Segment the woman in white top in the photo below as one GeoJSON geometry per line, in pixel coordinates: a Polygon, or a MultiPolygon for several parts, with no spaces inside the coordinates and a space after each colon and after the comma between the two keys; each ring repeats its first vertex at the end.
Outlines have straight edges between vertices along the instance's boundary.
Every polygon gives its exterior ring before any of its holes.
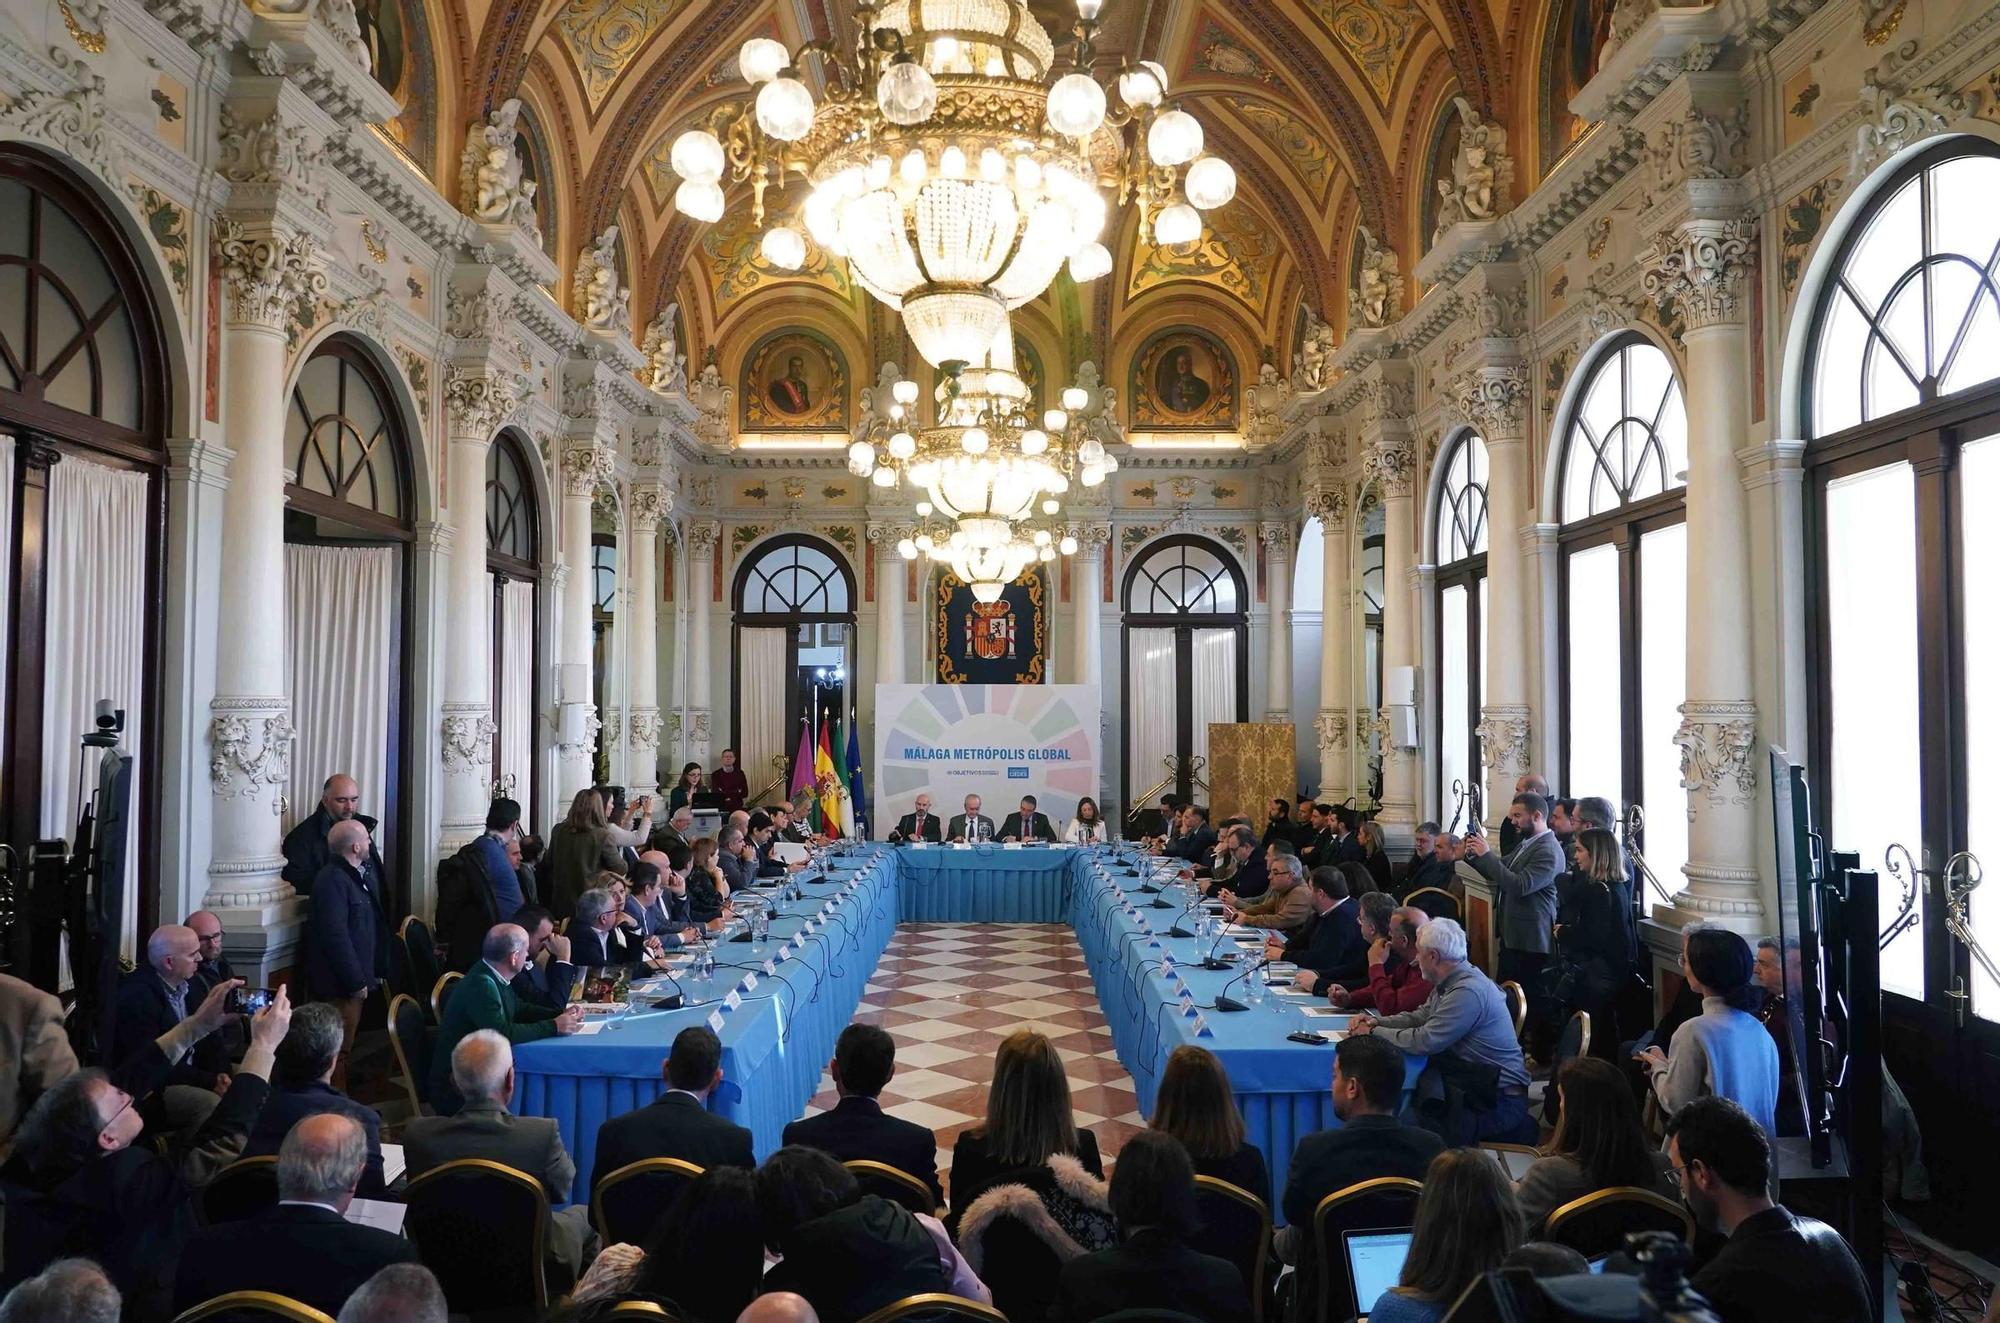
{"type": "Polygon", "coordinates": [[[1776,1135],[1775,1113],[1778,1084],[1777,1050],[1770,1034],[1753,1012],[1761,1000],[1761,991],[1753,979],[1754,957],[1743,937],[1722,928],[1699,927],[1684,936],[1682,966],[1690,987],[1703,997],[1702,1014],[1685,1021],[1675,1032],[1666,1052],[1653,1045],[1637,1056],[1645,1064],[1656,1101],[1669,1118],[1700,1096],[1713,1095],[1735,1100],[1770,1135],[1776,1135]]]}
{"type": "Polygon", "coordinates": [[[1075,816],[1064,833],[1063,840],[1075,845],[1100,845],[1109,841],[1108,828],[1094,799],[1085,795],[1079,800],[1075,816]]]}

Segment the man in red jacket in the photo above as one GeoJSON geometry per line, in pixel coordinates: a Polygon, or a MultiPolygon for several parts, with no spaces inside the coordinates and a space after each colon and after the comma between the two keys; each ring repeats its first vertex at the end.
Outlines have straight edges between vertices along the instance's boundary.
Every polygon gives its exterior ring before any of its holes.
{"type": "Polygon", "coordinates": [[[1385,1015],[1415,1010],[1427,1000],[1432,986],[1422,978],[1415,958],[1417,929],[1429,917],[1416,908],[1406,907],[1392,913],[1386,934],[1373,933],[1368,955],[1369,967],[1368,985],[1349,990],[1336,985],[1326,989],[1332,1005],[1354,1009],[1373,1008],[1385,1015]]]}

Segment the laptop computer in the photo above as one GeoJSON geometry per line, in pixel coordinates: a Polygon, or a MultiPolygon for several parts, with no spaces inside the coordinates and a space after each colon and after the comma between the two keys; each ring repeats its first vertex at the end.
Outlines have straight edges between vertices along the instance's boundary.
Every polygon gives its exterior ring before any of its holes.
{"type": "Polygon", "coordinates": [[[1343,1231],[1343,1245],[1359,1318],[1365,1323],[1368,1311],[1380,1296],[1397,1285],[1413,1236],[1412,1228],[1375,1228],[1343,1231]]]}

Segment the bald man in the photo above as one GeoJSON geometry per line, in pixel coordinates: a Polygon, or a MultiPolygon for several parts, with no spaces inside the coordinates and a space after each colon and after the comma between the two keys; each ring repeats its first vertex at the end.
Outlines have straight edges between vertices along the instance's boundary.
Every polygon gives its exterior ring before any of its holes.
{"type": "MultiPolygon", "coordinates": [[[[194,977],[199,961],[199,943],[195,931],[182,925],[168,924],[155,929],[146,943],[146,963],[121,978],[118,989],[113,1043],[107,1061],[124,1062],[188,1018],[201,1004],[207,988],[194,977]]],[[[181,1052],[168,1071],[162,1092],[143,1101],[141,1112],[150,1127],[180,1135],[191,1134],[205,1122],[230,1083],[228,1056],[219,1037],[209,1033],[181,1052]]]]}
{"type": "Polygon", "coordinates": [[[334,824],[350,821],[361,824],[371,838],[366,858],[366,867],[372,884],[379,890],[383,876],[381,860],[372,842],[378,820],[359,812],[360,790],[354,778],[344,773],[336,773],[325,782],[319,807],[311,816],[299,822],[285,838],[282,848],[286,863],[281,875],[302,895],[309,895],[331,856],[329,836],[334,824]]]}
{"type": "MultiPolygon", "coordinates": [[[[187,917],[184,924],[194,932],[198,945],[198,962],[192,981],[197,990],[191,998],[196,1004],[212,987],[238,977],[223,949],[224,931],[220,917],[211,911],[198,910],[187,917]]],[[[247,1043],[247,1017],[231,1016],[217,1036],[224,1054],[232,1062],[240,1058],[247,1043]]]]}
{"type": "Polygon", "coordinates": [[[305,970],[309,989],[314,999],[333,1003],[342,1015],[343,1040],[333,1079],[334,1087],[345,1093],[346,1069],[364,1003],[388,969],[390,928],[376,873],[368,866],[374,850],[368,829],[360,819],[352,817],[332,822],[326,841],[329,858],[314,880],[309,899],[310,919],[305,932],[305,970]]]}
{"type": "Polygon", "coordinates": [[[812,1306],[803,1296],[790,1292],[775,1292],[758,1295],[739,1315],[735,1323],[820,1323],[819,1318],[812,1306]]]}

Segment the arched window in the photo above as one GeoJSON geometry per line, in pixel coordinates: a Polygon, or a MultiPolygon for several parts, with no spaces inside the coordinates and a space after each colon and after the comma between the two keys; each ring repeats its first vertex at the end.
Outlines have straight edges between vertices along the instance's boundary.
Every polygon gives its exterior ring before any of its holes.
{"type": "Polygon", "coordinates": [[[315,810],[325,778],[343,771],[356,777],[369,813],[379,815],[381,854],[392,876],[391,904],[406,906],[412,852],[405,847],[403,788],[414,780],[409,714],[413,587],[410,545],[414,540],[411,428],[382,369],[366,346],[343,336],[322,343],[299,371],[286,414],[286,455],[294,474],[286,489],[286,621],[292,721],[298,732],[293,749],[286,827],[315,810]]]}
{"type": "MultiPolygon", "coordinates": [[[[591,591],[593,640],[593,695],[599,714],[606,718],[617,715],[610,710],[620,705],[623,682],[616,608],[619,583],[618,535],[603,503],[592,510],[596,522],[592,535],[591,591]]],[[[594,775],[601,784],[611,779],[611,749],[621,735],[612,722],[606,719],[600,727],[594,756],[594,775]]]]}
{"type": "Polygon", "coordinates": [[[1368,798],[1379,805],[1383,785],[1382,740],[1371,721],[1382,707],[1384,651],[1383,646],[1383,614],[1386,574],[1386,541],[1383,506],[1371,496],[1363,515],[1359,562],[1360,604],[1362,615],[1362,667],[1364,715],[1371,719],[1361,730],[1358,741],[1365,749],[1369,771],[1368,798]]]}
{"type": "MultiPolygon", "coordinates": [[[[1889,1018],[1931,1042],[1955,1042],[1968,990],[1974,1032],[1989,1044],[2000,1013],[2000,990],[1945,924],[1943,864],[1955,851],[1971,850],[1992,868],[2000,857],[2000,677],[1990,662],[2000,644],[1983,578],[2000,554],[2000,292],[1999,147],[1970,138],[1946,138],[1885,171],[1871,187],[1859,188],[1813,309],[1802,402],[1808,419],[1808,531],[1816,655],[1812,760],[1816,819],[1831,849],[1858,851],[1862,867],[1881,871],[1885,927],[1901,897],[1883,857],[1891,842],[1906,846],[1923,870],[1917,921],[1886,945],[1881,968],[1889,1018]]],[[[1990,885],[1972,893],[1970,927],[1987,951],[2000,950],[2000,905],[1990,885]]]]}
{"type": "Polygon", "coordinates": [[[1248,590],[1242,568],[1221,544],[1197,535],[1173,535],[1154,542],[1129,564],[1124,580],[1124,728],[1127,734],[1123,792],[1127,816],[1153,808],[1163,793],[1207,802],[1208,724],[1248,720],[1248,590]]]}
{"type": "Polygon", "coordinates": [[[823,722],[829,714],[847,719],[856,590],[851,568],[834,546],[816,537],[791,533],[764,542],[739,566],[734,583],[732,703],[735,745],[754,794],[777,777],[774,759],[796,754],[801,728],[823,722]]]}
{"type": "Polygon", "coordinates": [[[535,663],[535,642],[541,635],[538,591],[540,580],[540,512],[532,475],[537,459],[518,433],[503,432],[488,449],[486,490],[487,562],[493,593],[491,665],[492,717],[496,724],[494,744],[494,793],[515,799],[522,805],[523,821],[534,823],[534,805],[539,798],[534,743],[535,713],[539,705],[538,668],[535,663]]]}
{"type": "Polygon", "coordinates": [[[1568,796],[1603,795],[1620,811],[1636,801],[1648,808],[1643,849],[1664,886],[1678,887],[1687,855],[1687,828],[1675,735],[1685,697],[1686,597],[1685,482],[1688,428],[1683,397],[1671,362],[1659,347],[1634,332],[1601,341],[1580,367],[1560,448],[1560,587],[1563,762],[1559,788],[1568,796]]]}
{"type": "MultiPolygon", "coordinates": [[[[74,793],[81,775],[95,780],[95,758],[86,764],[79,737],[94,729],[94,704],[105,697],[125,711],[124,749],[135,757],[121,929],[110,936],[130,956],[138,933],[153,927],[158,895],[159,710],[165,445],[169,391],[162,320],[131,240],[65,163],[27,143],[0,143],[0,595],[0,837],[24,860],[37,840],[76,836],[74,793]]],[[[60,943],[55,932],[24,919],[31,929],[28,968],[12,971],[54,988],[60,943]]]]}
{"type": "Polygon", "coordinates": [[[1438,661],[1436,671],[1440,755],[1437,797],[1442,820],[1464,823],[1484,772],[1476,731],[1485,693],[1485,651],[1483,635],[1486,599],[1487,510],[1487,458],[1484,440],[1474,432],[1462,431],[1452,443],[1441,465],[1434,530],[1436,563],[1438,661]]]}

